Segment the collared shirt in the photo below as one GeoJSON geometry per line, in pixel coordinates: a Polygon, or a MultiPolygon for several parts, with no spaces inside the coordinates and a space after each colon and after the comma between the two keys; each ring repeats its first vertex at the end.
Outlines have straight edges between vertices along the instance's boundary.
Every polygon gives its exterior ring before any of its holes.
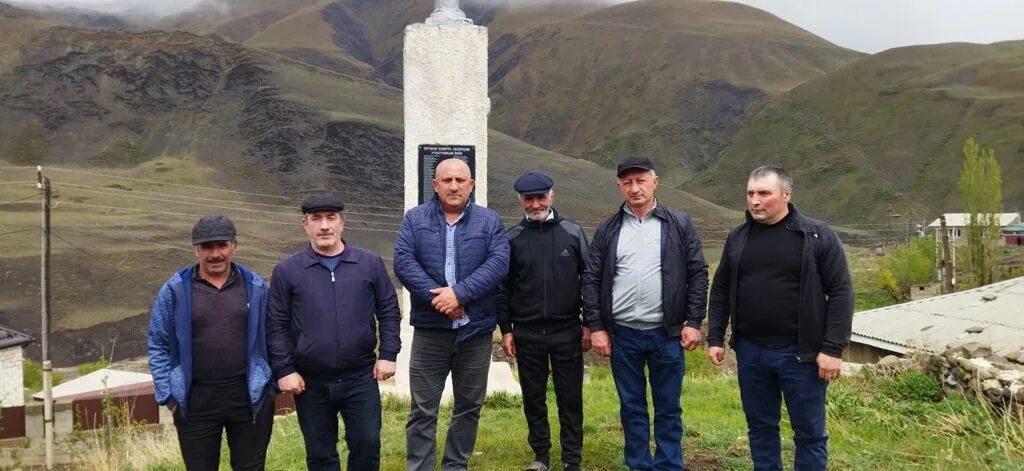
{"type": "MultiPolygon", "coordinates": [[[[455,238],[458,221],[459,223],[465,214],[465,210],[463,210],[455,221],[447,224],[445,247],[445,278],[448,286],[452,288],[458,281],[457,276],[455,238]]],[[[457,329],[470,322],[468,315],[465,315],[452,321],[452,329],[457,329]]]]}
{"type": "Polygon", "coordinates": [[[247,373],[246,339],[248,324],[248,302],[244,279],[237,268],[232,263],[230,275],[219,289],[200,276],[198,266],[194,269],[191,284],[192,301],[191,312],[192,334],[193,380],[198,383],[225,383],[245,380],[247,373]]]}
{"type": "Polygon", "coordinates": [[[623,218],[616,251],[615,272],[612,285],[612,317],[616,323],[635,329],[648,329],[660,327],[664,319],[662,299],[661,252],[661,220],[653,215],[654,208],[658,206],[656,202],[642,219],[633,214],[625,204],[622,208],[623,218]]]}

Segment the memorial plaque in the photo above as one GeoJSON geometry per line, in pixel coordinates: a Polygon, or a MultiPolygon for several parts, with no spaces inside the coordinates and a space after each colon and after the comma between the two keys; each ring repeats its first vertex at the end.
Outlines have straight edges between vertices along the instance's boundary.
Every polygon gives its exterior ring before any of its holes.
{"type": "MultiPolygon", "coordinates": [[[[475,164],[475,146],[465,145],[453,145],[431,144],[429,145],[419,145],[418,152],[419,196],[419,204],[423,204],[433,198],[434,192],[432,182],[436,168],[439,162],[451,158],[457,158],[467,163],[470,169],[472,178],[476,179],[475,164]]],[[[471,194],[471,200],[476,199],[471,194]]]]}

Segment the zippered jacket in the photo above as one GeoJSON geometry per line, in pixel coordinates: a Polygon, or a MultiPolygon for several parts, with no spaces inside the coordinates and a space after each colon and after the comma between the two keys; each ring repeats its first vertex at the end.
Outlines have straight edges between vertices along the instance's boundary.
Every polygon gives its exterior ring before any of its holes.
{"type": "MultiPolygon", "coordinates": [[[[803,239],[798,316],[798,359],[802,362],[814,362],[819,353],[839,358],[850,341],[854,305],[853,287],[843,246],[837,234],[824,222],[804,216],[790,203],[789,210],[793,214],[785,229],[802,234],[803,239]]],[[[710,296],[708,342],[710,346],[724,347],[726,330],[730,323],[735,326],[737,299],[738,265],[752,224],[756,224],[748,212],[746,222],[730,231],[725,244],[721,261],[714,277],[710,296]]]]}
{"type": "MultiPolygon", "coordinates": [[[[178,415],[187,416],[189,392],[192,384],[192,311],[191,283],[195,266],[190,266],[175,273],[159,290],[151,310],[147,338],[148,361],[154,384],[155,399],[159,405],[178,406],[178,415]]],[[[263,278],[243,265],[234,263],[233,268],[238,269],[244,280],[248,305],[248,320],[246,336],[247,354],[247,384],[251,407],[254,415],[258,412],[262,404],[276,390],[271,382],[271,371],[268,360],[265,325],[268,287],[263,278]]]]}
{"type": "Polygon", "coordinates": [[[588,242],[583,230],[578,224],[563,218],[552,209],[554,218],[546,221],[531,221],[525,218],[507,231],[511,250],[509,272],[502,284],[498,304],[498,324],[503,334],[512,332],[516,325],[528,324],[534,327],[554,331],[581,323],[582,298],[581,293],[581,277],[585,267],[588,250],[588,242]]]}
{"type": "MultiPolygon", "coordinates": [[[[651,213],[661,221],[661,247],[649,249],[661,251],[662,302],[664,317],[663,325],[669,335],[679,336],[684,325],[699,329],[706,314],[708,281],[707,266],[703,253],[700,235],[688,213],[671,209],[659,202],[651,213]]],[[[591,244],[583,280],[584,323],[594,332],[614,329],[612,314],[612,289],[616,268],[617,249],[624,213],[621,208],[598,226],[591,244]]]]}
{"type": "Polygon", "coordinates": [[[320,256],[309,247],[284,259],[273,270],[268,311],[267,330],[270,358],[275,377],[279,379],[295,372],[307,376],[331,379],[352,370],[369,367],[378,359],[396,361],[401,346],[400,333],[401,314],[398,307],[396,291],[380,256],[370,251],[346,244],[334,272],[328,270],[321,262],[320,256]],[[378,324],[380,332],[378,348],[378,324]]]}
{"type": "MultiPolygon", "coordinates": [[[[456,224],[454,257],[457,283],[451,288],[471,321],[458,329],[457,343],[474,336],[493,332],[495,327],[498,286],[508,272],[509,254],[508,239],[500,216],[492,210],[469,202],[461,219],[456,224]]],[[[416,328],[444,330],[452,328],[452,322],[443,314],[433,308],[430,290],[446,286],[445,269],[447,222],[436,195],[432,200],[409,210],[403,218],[395,244],[394,257],[394,273],[411,295],[410,324],[416,328]]]]}

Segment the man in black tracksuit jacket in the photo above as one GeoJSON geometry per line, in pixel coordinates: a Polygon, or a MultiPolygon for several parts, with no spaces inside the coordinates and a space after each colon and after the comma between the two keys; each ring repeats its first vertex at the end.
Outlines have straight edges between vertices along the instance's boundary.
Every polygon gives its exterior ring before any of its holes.
{"type": "Polygon", "coordinates": [[[579,225],[563,218],[550,207],[554,197],[551,178],[539,172],[526,172],[514,184],[526,216],[520,223],[508,230],[511,251],[509,273],[501,286],[498,305],[498,321],[506,354],[516,358],[523,395],[525,414],[529,428],[528,441],[535,454],[535,461],[524,469],[544,471],[550,467],[549,453],[551,445],[546,402],[547,381],[549,370],[553,377],[561,432],[562,460],[566,470],[578,469],[581,461],[583,416],[582,402],[583,364],[582,352],[589,349],[589,332],[581,324],[581,276],[584,269],[588,246],[585,234],[579,225]]]}

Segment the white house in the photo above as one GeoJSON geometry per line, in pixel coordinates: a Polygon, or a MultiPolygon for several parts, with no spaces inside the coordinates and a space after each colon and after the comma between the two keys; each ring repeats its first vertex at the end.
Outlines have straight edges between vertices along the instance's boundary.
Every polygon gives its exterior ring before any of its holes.
{"type": "MultiPolygon", "coordinates": [[[[966,235],[966,228],[970,221],[970,213],[945,213],[947,231],[951,243],[955,242],[966,235]]],[[[1016,212],[1014,213],[1004,213],[998,214],[999,224],[1001,228],[1021,222],[1021,214],[1016,212]]],[[[938,218],[928,225],[929,228],[934,228],[937,240],[941,237],[940,231],[941,223],[938,218]]]]}
{"type": "Polygon", "coordinates": [[[23,361],[23,347],[34,340],[29,336],[18,332],[0,327],[0,408],[8,408],[24,406],[23,361]]]}

